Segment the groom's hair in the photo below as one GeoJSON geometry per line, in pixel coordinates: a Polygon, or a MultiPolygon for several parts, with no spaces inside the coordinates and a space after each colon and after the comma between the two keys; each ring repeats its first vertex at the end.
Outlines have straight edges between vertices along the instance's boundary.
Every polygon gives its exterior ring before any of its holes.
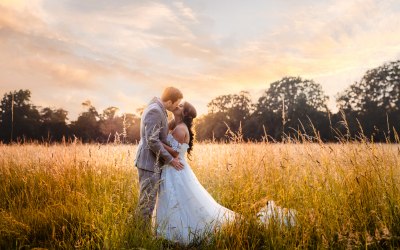
{"type": "Polygon", "coordinates": [[[178,89],[174,87],[169,87],[165,88],[161,96],[161,100],[165,102],[169,101],[170,100],[174,103],[178,100],[183,98],[183,96],[182,92],[178,89]]]}

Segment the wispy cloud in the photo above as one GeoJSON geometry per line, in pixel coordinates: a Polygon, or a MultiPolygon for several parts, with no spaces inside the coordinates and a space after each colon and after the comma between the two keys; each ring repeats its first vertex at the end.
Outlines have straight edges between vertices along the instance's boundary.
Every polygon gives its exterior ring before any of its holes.
{"type": "Polygon", "coordinates": [[[167,2],[161,1],[101,1],[51,0],[7,1],[0,2],[0,93],[17,88],[28,88],[32,90],[34,99],[40,105],[62,106],[71,111],[71,118],[81,111],[80,103],[89,98],[102,109],[110,105],[119,106],[122,112],[134,112],[136,105],[145,104],[153,95],[159,95],[164,86],[174,85],[182,89],[186,97],[198,106],[200,113],[205,112],[207,102],[218,95],[250,90],[254,93],[260,93],[272,82],[289,75],[298,75],[318,80],[331,97],[351,83],[367,69],[400,56],[400,4],[394,0],[367,0],[281,1],[256,1],[251,5],[238,1],[167,2]]]}
{"type": "Polygon", "coordinates": [[[392,10],[394,2],[383,3],[379,1],[370,1],[366,4],[358,1],[336,1],[328,5],[321,5],[317,7],[307,7],[289,11],[285,14],[287,18],[282,26],[278,27],[270,34],[264,34],[263,38],[253,41],[244,41],[242,48],[231,53],[225,51],[225,54],[237,54],[236,60],[227,61],[228,66],[223,70],[216,68],[214,74],[224,73],[221,77],[229,82],[236,80],[240,84],[246,83],[256,85],[262,82],[276,80],[286,75],[300,75],[311,77],[326,75],[332,76],[336,72],[340,72],[357,68],[362,68],[375,66],[387,60],[393,59],[400,48],[400,35],[398,13],[392,10]]]}

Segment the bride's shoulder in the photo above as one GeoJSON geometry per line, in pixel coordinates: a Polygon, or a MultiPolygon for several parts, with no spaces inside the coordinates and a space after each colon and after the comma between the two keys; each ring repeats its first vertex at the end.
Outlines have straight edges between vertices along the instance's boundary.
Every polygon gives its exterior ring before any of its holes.
{"type": "Polygon", "coordinates": [[[187,125],[184,123],[180,123],[176,125],[174,130],[178,130],[176,129],[181,130],[188,130],[187,125]]]}
{"type": "Polygon", "coordinates": [[[176,126],[172,132],[173,137],[180,143],[187,143],[186,138],[187,140],[188,129],[186,125],[182,123],[177,125],[176,126]]]}

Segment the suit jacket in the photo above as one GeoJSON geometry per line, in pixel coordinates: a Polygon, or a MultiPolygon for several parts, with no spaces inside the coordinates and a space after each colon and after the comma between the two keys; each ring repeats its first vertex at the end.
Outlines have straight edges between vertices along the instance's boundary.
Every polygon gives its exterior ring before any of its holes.
{"type": "Polygon", "coordinates": [[[163,147],[162,142],[166,142],[167,135],[169,130],[166,110],[160,99],[154,97],[142,114],[140,128],[140,141],[137,150],[135,162],[135,166],[138,168],[153,172],[160,172],[163,165],[169,163],[173,160],[173,156],[163,147]]]}

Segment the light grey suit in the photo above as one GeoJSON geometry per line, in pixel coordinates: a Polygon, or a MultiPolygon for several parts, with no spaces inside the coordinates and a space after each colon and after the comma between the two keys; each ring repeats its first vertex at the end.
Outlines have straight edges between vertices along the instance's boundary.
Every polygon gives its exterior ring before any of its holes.
{"type": "Polygon", "coordinates": [[[165,108],[160,99],[154,97],[142,114],[140,128],[140,140],[136,154],[135,165],[138,169],[140,190],[139,201],[139,210],[145,220],[150,220],[154,209],[161,176],[161,168],[164,164],[169,163],[173,160],[173,156],[163,147],[162,142],[165,142],[168,134],[168,128],[167,113],[165,108]]]}

